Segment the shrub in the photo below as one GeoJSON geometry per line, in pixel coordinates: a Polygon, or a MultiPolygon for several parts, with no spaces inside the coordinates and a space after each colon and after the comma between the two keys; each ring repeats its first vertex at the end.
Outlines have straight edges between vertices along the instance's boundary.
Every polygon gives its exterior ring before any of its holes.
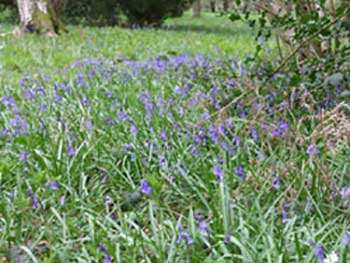
{"type": "Polygon", "coordinates": [[[12,4],[5,1],[5,3],[1,4],[0,5],[0,23],[10,23],[10,24],[18,22],[17,13],[15,5],[12,4]]]}
{"type": "Polygon", "coordinates": [[[97,26],[114,25],[118,23],[118,13],[117,2],[114,0],[105,0],[101,1],[85,0],[67,0],[66,2],[64,14],[64,20],[69,23],[76,24],[97,26]]]}
{"type": "Polygon", "coordinates": [[[189,7],[191,1],[185,0],[146,0],[142,1],[136,0],[119,0],[119,4],[122,10],[128,18],[130,24],[134,25],[145,26],[158,26],[162,24],[167,17],[172,17],[181,16],[184,10],[189,7]]]}

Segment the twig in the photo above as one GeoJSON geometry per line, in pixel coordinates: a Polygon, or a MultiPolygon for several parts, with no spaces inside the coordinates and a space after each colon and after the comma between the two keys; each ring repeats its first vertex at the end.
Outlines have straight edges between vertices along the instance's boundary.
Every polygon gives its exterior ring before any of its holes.
{"type": "Polygon", "coordinates": [[[333,25],[337,23],[338,20],[335,20],[327,24],[315,33],[310,36],[306,39],[301,42],[298,47],[294,49],[290,55],[274,70],[267,80],[268,81],[288,63],[290,59],[292,59],[295,55],[303,46],[316,37],[322,32],[327,29],[333,25]]]}

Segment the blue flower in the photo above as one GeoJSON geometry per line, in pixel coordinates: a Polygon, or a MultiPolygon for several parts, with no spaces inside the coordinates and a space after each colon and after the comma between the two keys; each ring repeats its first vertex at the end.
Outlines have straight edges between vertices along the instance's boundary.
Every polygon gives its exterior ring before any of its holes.
{"type": "Polygon", "coordinates": [[[277,176],[273,178],[272,182],[273,186],[275,189],[279,189],[280,187],[280,178],[277,176]]]}
{"type": "Polygon", "coordinates": [[[319,151],[316,145],[314,144],[310,144],[307,149],[307,154],[308,154],[310,158],[312,158],[320,153],[319,152],[319,151]]]}
{"type": "Polygon", "coordinates": [[[88,130],[92,130],[93,128],[92,120],[88,119],[85,123],[86,127],[88,130]]]}
{"type": "Polygon", "coordinates": [[[113,262],[111,256],[106,253],[104,255],[104,263],[112,263],[113,262]]]}
{"type": "Polygon", "coordinates": [[[130,131],[135,137],[138,133],[138,128],[134,125],[133,124],[130,128],[130,131]]]}
{"type": "Polygon", "coordinates": [[[224,241],[225,244],[229,244],[231,241],[232,235],[232,231],[231,230],[229,231],[228,232],[225,236],[224,241]]]}
{"type": "Polygon", "coordinates": [[[341,194],[342,198],[345,199],[350,195],[350,187],[344,187],[343,189],[342,187],[341,194]]]}
{"type": "Polygon", "coordinates": [[[344,246],[348,246],[350,242],[350,236],[348,232],[347,231],[344,235],[343,240],[343,244],[344,246]]]}
{"type": "Polygon", "coordinates": [[[49,179],[45,185],[45,188],[50,189],[55,191],[59,190],[59,186],[57,182],[55,181],[53,181],[49,179]]]}
{"type": "Polygon", "coordinates": [[[255,127],[251,126],[250,128],[250,132],[252,136],[255,141],[258,141],[259,137],[257,130],[256,131],[255,127]]]}
{"type": "Polygon", "coordinates": [[[317,246],[315,249],[315,256],[321,261],[319,262],[324,262],[324,250],[321,246],[317,246]]]}
{"type": "Polygon", "coordinates": [[[236,176],[237,174],[240,178],[242,180],[244,176],[244,168],[241,166],[237,166],[236,168],[235,166],[235,170],[236,176]]]}
{"type": "Polygon", "coordinates": [[[19,160],[22,162],[26,162],[28,157],[28,155],[26,151],[22,151],[19,156],[19,160]]]}
{"type": "Polygon", "coordinates": [[[65,205],[65,195],[62,195],[60,199],[60,205],[63,206],[65,205]]]}
{"type": "Polygon", "coordinates": [[[215,177],[216,175],[220,184],[223,180],[224,173],[223,172],[220,167],[216,165],[215,167],[214,165],[214,172],[213,170],[215,177]]]}
{"type": "Polygon", "coordinates": [[[72,156],[75,155],[75,151],[73,147],[71,146],[69,146],[67,150],[67,151],[68,156],[72,156]]]}
{"type": "Polygon", "coordinates": [[[180,231],[179,236],[176,242],[179,243],[180,243],[184,240],[186,240],[186,243],[189,245],[193,244],[193,241],[191,237],[186,231],[185,229],[181,223],[179,223],[177,227],[180,231]]]}
{"type": "Polygon", "coordinates": [[[201,220],[203,221],[200,221],[199,226],[199,230],[202,234],[206,234],[208,230],[208,226],[205,220],[201,220]]]}
{"type": "Polygon", "coordinates": [[[144,179],[142,179],[141,182],[141,192],[148,196],[150,196],[150,195],[152,191],[152,187],[150,186],[148,181],[144,179]]]}

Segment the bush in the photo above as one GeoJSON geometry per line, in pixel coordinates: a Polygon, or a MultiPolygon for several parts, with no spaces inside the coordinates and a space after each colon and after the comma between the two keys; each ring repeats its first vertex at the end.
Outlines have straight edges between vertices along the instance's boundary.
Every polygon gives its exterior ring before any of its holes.
{"type": "Polygon", "coordinates": [[[87,0],[78,0],[80,1],[72,0],[67,0],[64,13],[64,21],[70,23],[74,24],[87,25],[98,26],[113,25],[117,24],[119,20],[117,4],[116,0],[105,0],[101,1],[87,0]]]}
{"type": "Polygon", "coordinates": [[[18,22],[18,18],[16,8],[14,5],[10,5],[7,3],[1,3],[0,6],[0,23],[10,23],[8,24],[16,23],[18,22]]]}
{"type": "Polygon", "coordinates": [[[171,17],[181,16],[184,10],[189,7],[189,3],[192,1],[182,0],[146,0],[142,1],[138,0],[119,0],[119,4],[122,10],[128,18],[130,24],[134,25],[145,26],[160,26],[166,18],[171,17]]]}

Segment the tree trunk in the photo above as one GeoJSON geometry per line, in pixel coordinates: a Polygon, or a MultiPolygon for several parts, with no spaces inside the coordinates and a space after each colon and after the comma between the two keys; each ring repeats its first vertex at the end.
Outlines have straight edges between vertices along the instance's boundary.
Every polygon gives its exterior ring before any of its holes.
{"type": "Polygon", "coordinates": [[[195,2],[193,4],[193,17],[200,17],[201,13],[201,0],[195,0],[195,2]]]}
{"type": "Polygon", "coordinates": [[[223,9],[226,13],[228,11],[229,7],[229,1],[228,0],[224,0],[223,3],[223,9]]]}
{"type": "Polygon", "coordinates": [[[215,1],[210,1],[210,4],[211,12],[215,13],[216,11],[216,5],[215,1]]]}
{"type": "Polygon", "coordinates": [[[66,31],[59,17],[61,11],[63,6],[63,0],[17,0],[17,2],[20,18],[20,22],[21,32],[34,33],[43,33],[52,36],[58,34],[62,31],[66,31]]]}

